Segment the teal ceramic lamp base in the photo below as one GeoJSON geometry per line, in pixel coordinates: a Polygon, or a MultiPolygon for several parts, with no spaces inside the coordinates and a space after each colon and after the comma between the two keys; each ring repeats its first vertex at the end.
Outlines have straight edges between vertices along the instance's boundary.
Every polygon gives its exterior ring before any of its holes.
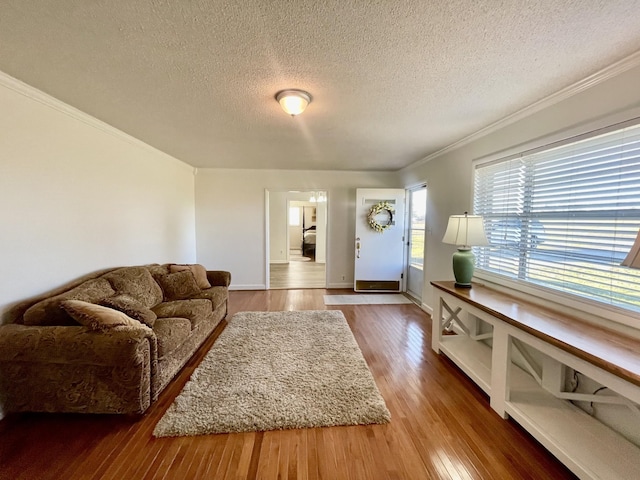
{"type": "Polygon", "coordinates": [[[475,257],[470,248],[466,248],[460,247],[453,255],[453,268],[455,280],[455,287],[468,288],[472,288],[471,280],[474,272],[475,264],[475,257]]]}

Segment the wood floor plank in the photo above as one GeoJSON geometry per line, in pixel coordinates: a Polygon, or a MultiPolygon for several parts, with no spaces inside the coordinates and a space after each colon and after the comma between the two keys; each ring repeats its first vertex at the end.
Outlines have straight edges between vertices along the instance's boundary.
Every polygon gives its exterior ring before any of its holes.
{"type": "Polygon", "coordinates": [[[257,480],[273,479],[278,478],[278,465],[280,449],[280,443],[275,432],[265,432],[258,466],[257,480]]]}
{"type": "Polygon", "coordinates": [[[234,439],[238,436],[233,434],[226,436],[222,453],[218,466],[213,478],[233,478],[233,473],[234,466],[232,466],[237,449],[237,443],[234,439]]]}
{"type": "Polygon", "coordinates": [[[309,459],[307,439],[308,428],[304,430],[296,430],[295,433],[296,440],[294,448],[295,454],[295,474],[294,478],[298,480],[307,480],[310,478],[309,471],[309,459]]]}
{"type": "Polygon", "coordinates": [[[0,480],[91,479],[251,479],[341,480],[424,479],[574,479],[573,475],[513,421],[504,421],[490,409],[487,396],[450,361],[431,351],[430,318],[415,305],[371,305],[323,306],[323,295],[349,293],[341,290],[299,289],[263,291],[230,291],[230,314],[241,311],[318,310],[326,309],[343,311],[393,418],[387,425],[351,426],[266,432],[239,433],[156,439],[152,435],[153,428],[180,391],[226,324],[222,323],[143,416],[131,417],[100,415],[63,415],[29,414],[11,415],[0,421],[0,480]]]}

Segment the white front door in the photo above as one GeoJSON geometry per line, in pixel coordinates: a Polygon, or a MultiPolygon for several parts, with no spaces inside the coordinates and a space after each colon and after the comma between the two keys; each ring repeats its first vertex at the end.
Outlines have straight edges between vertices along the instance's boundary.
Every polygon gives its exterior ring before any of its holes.
{"type": "Polygon", "coordinates": [[[404,227],[404,215],[405,189],[357,189],[356,196],[356,225],[354,291],[403,291],[403,276],[405,256],[404,227]],[[371,215],[372,209],[380,211],[376,215],[371,215]],[[382,231],[376,231],[375,227],[382,231]]]}

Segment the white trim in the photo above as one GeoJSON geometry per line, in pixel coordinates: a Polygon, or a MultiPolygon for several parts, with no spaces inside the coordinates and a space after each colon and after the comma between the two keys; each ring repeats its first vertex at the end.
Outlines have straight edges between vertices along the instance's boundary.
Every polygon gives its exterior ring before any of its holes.
{"type": "Polygon", "coordinates": [[[419,182],[413,183],[407,186],[405,186],[405,190],[415,190],[428,187],[427,182],[428,181],[423,181],[419,182]]]}
{"type": "Polygon", "coordinates": [[[354,283],[328,283],[326,288],[329,289],[348,289],[353,290],[354,283]]]}
{"type": "Polygon", "coordinates": [[[325,289],[328,288],[329,281],[330,275],[330,269],[331,265],[330,258],[333,250],[329,248],[330,236],[330,220],[331,216],[330,214],[331,198],[329,189],[324,189],[324,190],[326,197],[325,240],[325,263],[324,261],[325,269],[325,289]]]}
{"type": "Polygon", "coordinates": [[[152,153],[161,155],[190,169],[194,169],[193,166],[166,153],[96,118],[41,91],[5,73],[0,71],[0,85],[30,99],[87,125],[135,146],[147,150],[152,153]]]}
{"type": "Polygon", "coordinates": [[[430,306],[424,303],[423,302],[420,306],[420,308],[424,311],[431,317],[433,316],[433,308],[430,306]]]}
{"type": "Polygon", "coordinates": [[[565,88],[511,114],[419,160],[398,170],[400,172],[420,166],[440,156],[457,149],[529,116],[543,110],[616,76],[640,65],[640,51],[639,51],[565,88]]]}
{"type": "MultiPolygon", "coordinates": [[[[265,289],[270,290],[270,256],[270,191],[265,187],[264,194],[264,222],[265,232],[264,253],[265,265],[264,269],[265,279],[265,289]]],[[[288,221],[288,213],[287,215],[287,223],[288,221]]],[[[289,258],[287,252],[287,260],[289,258]]]]}
{"type": "Polygon", "coordinates": [[[240,285],[234,284],[236,285],[230,285],[229,288],[230,291],[235,290],[239,291],[246,290],[265,290],[267,289],[265,284],[259,284],[253,285],[249,284],[245,285],[240,285]]]}
{"type": "MultiPolygon", "coordinates": [[[[285,237],[285,263],[290,263],[290,256],[291,244],[290,239],[291,235],[290,231],[291,227],[290,220],[291,222],[291,201],[287,196],[286,200],[285,223],[285,232],[283,232],[285,237]]],[[[298,221],[300,221],[300,213],[299,216],[298,221]]],[[[270,214],[270,207],[269,209],[269,216],[270,214]]],[[[304,206],[302,211],[304,212],[304,206]]],[[[304,216],[304,213],[301,215],[304,216]]],[[[270,236],[270,230],[269,233],[270,236]]],[[[270,289],[270,283],[269,286],[270,289]]]]}

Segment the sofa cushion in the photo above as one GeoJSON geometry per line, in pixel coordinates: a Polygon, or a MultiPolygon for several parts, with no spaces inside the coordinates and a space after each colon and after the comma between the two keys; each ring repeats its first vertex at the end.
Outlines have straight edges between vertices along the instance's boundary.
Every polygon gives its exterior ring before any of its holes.
{"type": "Polygon", "coordinates": [[[129,295],[149,309],[162,301],[162,291],[160,287],[156,282],[149,271],[144,267],[125,267],[104,275],[102,278],[108,280],[117,294],[125,294],[129,295]]]}
{"type": "Polygon", "coordinates": [[[160,318],[177,317],[188,318],[191,324],[191,329],[196,328],[198,324],[209,319],[213,311],[211,301],[207,299],[190,299],[188,300],[181,300],[166,302],[160,304],[153,308],[153,312],[160,318]]]}
{"type": "Polygon", "coordinates": [[[197,284],[200,289],[207,289],[212,287],[207,278],[207,273],[205,267],[201,265],[197,264],[185,265],[178,264],[174,264],[170,266],[170,272],[173,273],[187,270],[191,271],[195,279],[197,284]]]}
{"type": "Polygon", "coordinates": [[[60,305],[70,316],[80,324],[85,326],[94,331],[104,331],[117,326],[143,326],[140,322],[129,317],[125,314],[119,311],[106,307],[78,300],[63,300],[60,305]]]}
{"type": "Polygon", "coordinates": [[[201,290],[198,286],[192,273],[190,270],[173,273],[165,275],[159,275],[155,277],[162,290],[164,297],[164,301],[170,301],[186,299],[200,292],[201,290]]]}
{"type": "Polygon", "coordinates": [[[182,345],[191,334],[191,324],[189,320],[185,318],[158,318],[154,325],[153,330],[157,339],[157,350],[159,359],[170,353],[182,345]]]}
{"type": "Polygon", "coordinates": [[[27,309],[23,317],[23,324],[30,326],[67,326],[78,325],[60,305],[62,301],[71,299],[80,300],[92,303],[97,302],[105,298],[112,296],[115,292],[108,281],[103,278],[89,280],[66,292],[43,300],[39,302],[27,309]]]}
{"type": "Polygon", "coordinates": [[[152,328],[157,316],[152,310],[147,308],[132,297],[128,295],[121,294],[113,297],[109,297],[101,301],[100,305],[108,307],[117,310],[138,321],[152,328]]]}
{"type": "Polygon", "coordinates": [[[212,304],[214,309],[219,308],[227,300],[228,296],[228,289],[225,287],[216,286],[202,291],[192,297],[194,299],[199,299],[204,298],[210,300],[212,304]]]}
{"type": "Polygon", "coordinates": [[[157,275],[159,275],[171,273],[169,270],[169,264],[148,264],[143,266],[151,273],[151,274],[154,278],[157,275]]]}

